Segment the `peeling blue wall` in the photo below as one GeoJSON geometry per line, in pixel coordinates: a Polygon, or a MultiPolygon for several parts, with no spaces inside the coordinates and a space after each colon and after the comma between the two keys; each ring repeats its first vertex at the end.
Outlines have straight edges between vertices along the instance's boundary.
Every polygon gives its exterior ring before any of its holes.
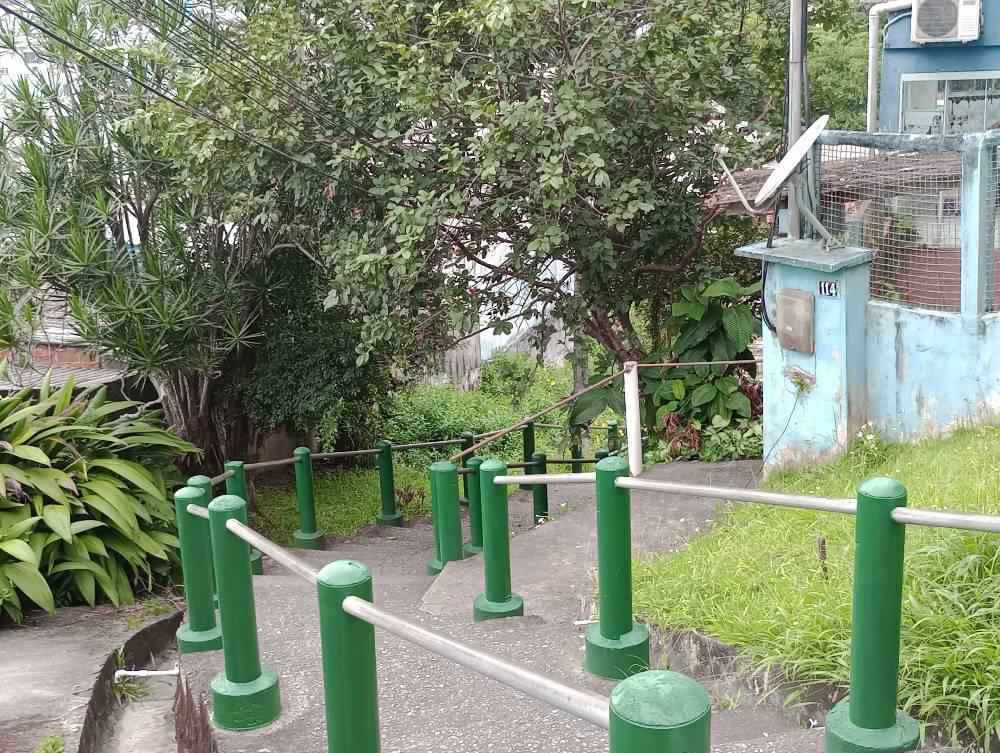
{"type": "Polygon", "coordinates": [[[893,439],[913,439],[926,435],[949,431],[966,422],[982,421],[1000,415],[1000,315],[992,314],[971,322],[960,315],[903,307],[895,304],[873,301],[867,304],[869,409],[872,421],[886,437],[893,439]]]}
{"type": "Polygon", "coordinates": [[[910,42],[912,18],[909,11],[893,14],[886,32],[882,63],[879,103],[879,131],[896,133],[899,129],[900,88],[901,74],[924,73],[982,71],[1000,71],[1000,3],[995,0],[984,0],[982,34],[980,39],[971,43],[933,43],[921,45],[910,42]]]}

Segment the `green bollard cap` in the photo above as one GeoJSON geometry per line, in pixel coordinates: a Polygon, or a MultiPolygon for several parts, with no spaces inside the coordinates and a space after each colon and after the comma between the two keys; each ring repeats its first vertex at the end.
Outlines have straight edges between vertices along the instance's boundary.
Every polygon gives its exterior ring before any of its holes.
{"type": "Polygon", "coordinates": [[[696,722],[709,715],[711,710],[711,698],[698,682],[684,675],[672,671],[654,670],[634,675],[618,684],[612,692],[610,701],[614,714],[634,725],[653,728],[670,728],[686,726],[696,722]]]}
{"type": "Polygon", "coordinates": [[[322,585],[337,588],[344,588],[356,585],[371,580],[372,576],[368,567],[361,563],[353,560],[339,560],[327,564],[320,571],[317,577],[318,582],[322,585]]]}
{"type": "Polygon", "coordinates": [[[623,457],[617,456],[610,456],[600,459],[596,465],[596,469],[600,471],[609,471],[613,472],[628,469],[628,463],[623,457]]]}
{"type": "Polygon", "coordinates": [[[208,506],[209,512],[230,512],[245,508],[246,504],[245,500],[235,495],[222,495],[212,500],[208,506]]]}
{"type": "Polygon", "coordinates": [[[880,499],[897,499],[906,496],[906,489],[904,485],[895,479],[888,477],[878,476],[865,480],[858,489],[858,494],[871,498],[880,499]]]}
{"type": "Polygon", "coordinates": [[[453,463],[449,461],[436,461],[430,465],[430,471],[435,472],[449,472],[457,470],[457,466],[453,463]]]}

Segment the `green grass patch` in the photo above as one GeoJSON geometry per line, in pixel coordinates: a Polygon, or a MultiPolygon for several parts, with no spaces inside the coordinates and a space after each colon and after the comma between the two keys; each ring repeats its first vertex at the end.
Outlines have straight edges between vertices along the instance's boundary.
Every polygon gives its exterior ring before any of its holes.
{"type": "MultiPolygon", "coordinates": [[[[318,527],[329,535],[342,537],[353,536],[364,526],[375,522],[380,503],[378,475],[374,469],[359,469],[327,473],[317,473],[314,480],[314,489],[318,527]]],[[[264,535],[281,544],[291,544],[294,531],[300,526],[294,484],[283,486],[266,486],[259,483],[256,488],[256,508],[252,515],[251,524],[264,535]]],[[[397,504],[407,518],[430,515],[430,497],[427,471],[397,464],[394,469],[397,504]]]]}
{"type": "Polygon", "coordinates": [[[63,736],[51,736],[46,738],[41,742],[36,750],[36,753],[64,753],[65,747],[63,736]]]}
{"type": "MultiPolygon", "coordinates": [[[[849,683],[851,596],[855,532],[852,516],[737,504],[712,530],[692,541],[687,550],[636,563],[636,609],[651,621],[667,628],[695,628],[742,648],[761,665],[780,663],[798,681],[849,683]]],[[[953,733],[1000,739],[1000,536],[908,527],[900,683],[900,705],[919,717],[945,722],[953,733]]],[[[914,445],[885,445],[872,433],[863,433],[851,451],[839,461],[809,470],[775,474],[767,483],[770,489],[834,497],[854,497],[857,486],[865,477],[880,474],[896,477],[907,486],[911,506],[990,513],[1000,513],[1000,427],[965,429],[944,440],[927,440],[914,445]]]]}

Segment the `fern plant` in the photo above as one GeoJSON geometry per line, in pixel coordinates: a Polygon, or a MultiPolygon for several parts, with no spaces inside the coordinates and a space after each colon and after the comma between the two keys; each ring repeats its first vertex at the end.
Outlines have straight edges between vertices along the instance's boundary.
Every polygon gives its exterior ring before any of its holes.
{"type": "Polygon", "coordinates": [[[16,622],[22,619],[25,598],[52,613],[57,603],[95,603],[102,597],[117,605],[133,601],[133,584],[151,581],[155,573],[166,571],[177,546],[169,488],[175,480],[174,460],[197,449],[164,428],[161,413],[131,401],[108,401],[104,387],[76,393],[72,382],[57,390],[50,389],[47,378],[35,396],[29,389],[0,399],[0,610],[16,622]]]}

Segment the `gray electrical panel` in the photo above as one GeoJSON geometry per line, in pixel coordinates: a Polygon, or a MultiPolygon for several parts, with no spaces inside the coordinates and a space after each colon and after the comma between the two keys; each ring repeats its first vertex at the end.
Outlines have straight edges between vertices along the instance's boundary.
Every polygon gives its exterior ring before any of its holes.
{"type": "Polygon", "coordinates": [[[803,290],[786,288],[778,290],[775,297],[777,308],[777,337],[780,345],[785,349],[810,354],[815,353],[814,324],[814,305],[815,299],[813,294],[803,290]]]}

